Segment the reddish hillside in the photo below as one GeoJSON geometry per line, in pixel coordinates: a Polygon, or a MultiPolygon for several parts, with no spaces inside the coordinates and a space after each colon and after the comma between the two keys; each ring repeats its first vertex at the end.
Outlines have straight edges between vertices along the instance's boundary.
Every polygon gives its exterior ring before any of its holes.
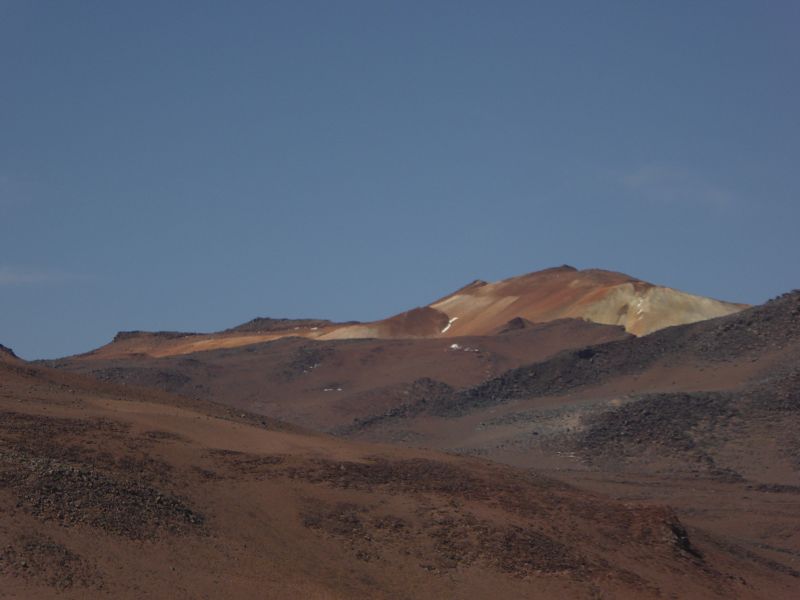
{"type": "Polygon", "coordinates": [[[476,281],[428,306],[416,308],[383,320],[366,323],[334,323],[324,320],[259,318],[225,331],[212,334],[123,332],[111,343],[91,353],[93,357],[110,358],[141,354],[157,357],[180,355],[209,350],[238,347],[290,337],[326,340],[376,338],[381,339],[438,338],[492,335],[523,323],[539,323],[562,319],[582,319],[601,324],[622,326],[632,334],[643,335],[669,326],[690,323],[733,313],[745,309],[746,305],[723,302],[644,282],[623,274],[595,269],[581,271],[565,266],[532,273],[492,283],[476,281]]]}
{"type": "Polygon", "coordinates": [[[406,313],[385,321],[339,327],[322,335],[323,339],[358,337],[456,337],[492,334],[505,328],[507,323],[544,322],[565,318],[579,318],[603,324],[620,325],[634,335],[643,335],[669,326],[694,322],[733,313],[743,309],[746,305],[727,303],[644,282],[623,274],[594,269],[580,271],[572,267],[563,266],[491,283],[478,280],[424,308],[417,309],[413,325],[406,328],[396,326],[398,320],[404,323],[406,313]],[[422,327],[422,315],[426,316],[422,327]]]}
{"type": "Polygon", "coordinates": [[[630,333],[642,335],[673,325],[689,323],[736,312],[746,306],[712,300],[644,282],[623,274],[593,269],[580,271],[567,266],[527,274],[494,283],[477,282],[430,305],[446,314],[453,325],[445,332],[448,336],[489,334],[513,319],[520,318],[533,322],[540,322],[563,318],[582,318],[603,324],[622,325],[630,333]]]}
{"type": "MultiPolygon", "coordinates": [[[[407,402],[413,397],[414,382],[420,379],[432,379],[456,388],[473,386],[514,367],[544,359],[566,349],[631,337],[619,327],[600,325],[573,318],[534,325],[495,336],[447,339],[365,339],[317,341],[293,337],[239,347],[219,349],[172,356],[125,355],[110,358],[101,353],[47,362],[52,366],[91,375],[102,380],[153,387],[195,398],[207,399],[327,431],[351,425],[353,420],[389,410],[407,402]]],[[[406,315],[395,324],[413,320],[414,315],[406,315]]],[[[422,314],[419,322],[425,323],[428,315],[422,314]]]]}
{"type": "Polygon", "coordinates": [[[346,432],[357,439],[390,440],[475,455],[523,467],[536,467],[581,487],[626,498],[669,503],[685,521],[746,544],[749,552],[797,572],[800,553],[800,460],[800,292],[795,292],[730,316],[666,329],[641,338],[631,338],[574,350],[509,371],[466,390],[428,386],[403,405],[358,421],[346,432]]]}
{"type": "Polygon", "coordinates": [[[651,598],[787,598],[796,585],[794,576],[698,530],[687,530],[668,508],[607,499],[525,471],[480,461],[415,450],[352,443],[250,420],[247,414],[229,416],[211,404],[187,405],[185,400],[164,394],[118,387],[44,369],[1,364],[0,373],[0,529],[0,585],[4,596],[25,598],[148,597],[193,598],[526,598],[580,597],[651,598]]]}

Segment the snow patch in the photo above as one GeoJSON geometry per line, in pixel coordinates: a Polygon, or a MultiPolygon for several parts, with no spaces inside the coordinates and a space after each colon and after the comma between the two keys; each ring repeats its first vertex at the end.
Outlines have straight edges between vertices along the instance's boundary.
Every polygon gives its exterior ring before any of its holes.
{"type": "Polygon", "coordinates": [[[480,352],[479,348],[475,348],[467,346],[463,346],[463,348],[460,344],[454,343],[449,346],[449,349],[454,351],[475,352],[480,352]]]}
{"type": "Polygon", "coordinates": [[[454,322],[459,318],[457,317],[452,317],[454,318],[450,318],[448,324],[444,327],[440,333],[444,333],[448,331],[451,327],[454,322]]]}
{"type": "Polygon", "coordinates": [[[640,297],[636,297],[632,302],[633,306],[636,310],[635,316],[638,317],[642,316],[644,312],[644,298],[640,297]]]}

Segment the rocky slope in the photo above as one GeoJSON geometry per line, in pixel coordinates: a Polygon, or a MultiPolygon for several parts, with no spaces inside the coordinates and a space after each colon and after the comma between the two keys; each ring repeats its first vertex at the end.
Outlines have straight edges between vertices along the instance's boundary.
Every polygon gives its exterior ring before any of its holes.
{"type": "Polygon", "coordinates": [[[293,337],[244,346],[161,357],[142,355],[111,357],[99,354],[46,362],[50,366],[87,374],[104,381],[158,388],[193,398],[211,400],[326,431],[332,431],[350,425],[354,420],[407,403],[416,393],[414,382],[420,379],[435,379],[455,388],[470,387],[517,366],[548,357],[566,349],[631,337],[619,327],[600,325],[573,318],[534,325],[495,336],[480,338],[378,340],[374,339],[335,340],[325,341],[293,337]]]}
{"type": "MultiPolygon", "coordinates": [[[[728,363],[746,364],[760,361],[796,364],[800,355],[800,292],[796,291],[784,295],[767,303],[730,316],[689,325],[672,327],[641,338],[627,339],[584,348],[559,355],[550,360],[512,370],[463,392],[440,410],[457,412],[513,399],[559,394],[642,373],[660,366],[669,369],[690,368],[695,365],[707,366],[728,363]]],[[[741,374],[745,374],[751,369],[742,369],[741,374]]]]}
{"type": "Polygon", "coordinates": [[[611,500],[527,471],[426,451],[354,443],[304,432],[242,413],[157,392],[120,387],[37,367],[0,365],[0,589],[5,597],[68,598],[102,597],[239,598],[479,598],[483,597],[748,598],[785,598],[796,586],[796,575],[697,528],[688,528],[666,507],[611,500]]]}

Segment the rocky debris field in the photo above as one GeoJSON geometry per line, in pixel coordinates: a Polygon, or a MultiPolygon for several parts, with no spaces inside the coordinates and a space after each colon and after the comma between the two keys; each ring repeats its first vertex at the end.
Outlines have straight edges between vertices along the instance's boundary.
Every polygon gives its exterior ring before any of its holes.
{"type": "Polygon", "coordinates": [[[334,432],[340,435],[346,435],[365,430],[380,424],[400,419],[413,418],[449,401],[456,391],[453,387],[430,378],[420,378],[409,384],[376,390],[374,394],[379,394],[384,398],[390,398],[393,407],[382,413],[363,417],[356,417],[350,426],[339,428],[334,432]]]}
{"type": "Polygon", "coordinates": [[[155,536],[161,530],[176,533],[195,531],[202,526],[204,518],[175,497],[132,478],[126,479],[110,476],[88,466],[76,466],[13,452],[3,452],[0,456],[0,483],[14,489],[17,501],[16,507],[43,521],[55,521],[64,526],[86,524],[115,534],[137,539],[155,536]]]}
{"type": "Polygon", "coordinates": [[[590,577],[590,570],[583,558],[534,528],[521,526],[499,526],[495,523],[477,518],[474,514],[455,508],[445,511],[431,510],[431,514],[420,514],[421,523],[414,523],[394,515],[351,503],[328,505],[316,503],[303,511],[303,524],[321,535],[343,541],[357,559],[365,561],[379,560],[383,557],[382,550],[387,547],[415,555],[424,569],[441,573],[478,564],[487,568],[521,577],[537,574],[581,573],[586,577],[590,577]]]}
{"type": "Polygon", "coordinates": [[[334,325],[332,321],[321,319],[297,319],[279,318],[257,317],[247,322],[232,328],[226,330],[222,333],[246,333],[269,332],[275,332],[291,330],[302,328],[306,329],[315,328],[321,328],[334,325]]]}
{"type": "Polygon", "coordinates": [[[136,539],[156,536],[162,530],[171,533],[201,532],[204,516],[193,510],[172,493],[158,488],[146,480],[167,480],[163,473],[169,469],[139,452],[119,458],[112,457],[107,451],[124,439],[124,428],[106,421],[59,419],[4,412],[0,417],[0,485],[13,493],[16,508],[42,521],[54,521],[63,526],[89,525],[114,534],[136,539]],[[107,449],[100,452],[86,448],[86,444],[64,443],[64,438],[92,435],[94,439],[106,442],[107,449]]]}
{"type": "Polygon", "coordinates": [[[637,457],[647,450],[653,451],[660,456],[677,456],[695,469],[700,467],[716,476],[739,478],[737,473],[716,468],[708,446],[709,437],[735,417],[741,416],[728,394],[711,393],[654,394],[635,399],[619,407],[586,418],[582,431],[576,435],[573,441],[574,448],[590,464],[603,460],[637,457]]]}
{"type": "Polygon", "coordinates": [[[60,591],[67,590],[74,587],[102,589],[102,577],[92,563],[82,558],[64,545],[46,536],[39,534],[26,534],[5,540],[5,544],[0,547],[0,575],[6,575],[38,584],[52,587],[60,591]]]}
{"type": "MultiPolygon", "coordinates": [[[[749,558],[734,544],[726,550],[663,504],[621,501],[579,489],[535,472],[485,461],[408,448],[359,444],[258,420],[248,413],[234,414],[227,408],[127,386],[123,388],[55,371],[3,366],[0,372],[0,578],[5,589],[63,594],[65,598],[100,596],[135,598],[168,594],[172,597],[263,597],[266,589],[276,597],[380,598],[470,596],[531,597],[637,597],[755,597],[764,581],[779,591],[791,586],[795,576],[749,558]]],[[[421,380],[404,390],[413,401],[452,391],[433,380],[421,380]]]]}
{"type": "Polygon", "coordinates": [[[335,352],[334,347],[318,345],[313,343],[304,345],[295,350],[286,363],[277,374],[283,381],[292,381],[308,373],[317,368],[325,361],[334,356],[335,352]]]}
{"type": "Polygon", "coordinates": [[[629,571],[612,569],[602,558],[603,550],[623,541],[616,538],[621,532],[636,551],[679,557],[693,568],[703,568],[702,554],[694,548],[683,525],[671,511],[659,508],[611,506],[598,498],[585,500],[576,498],[573,489],[556,481],[531,474],[521,479],[506,467],[485,464],[469,470],[443,461],[422,459],[390,460],[376,455],[365,462],[334,461],[319,459],[298,461],[290,456],[249,456],[243,453],[217,452],[212,455],[219,464],[218,473],[229,471],[258,480],[281,479],[349,492],[378,494],[373,504],[306,502],[300,516],[303,526],[327,538],[343,541],[356,559],[366,562],[383,559],[388,551],[415,556],[422,567],[440,573],[475,565],[518,576],[566,573],[590,580],[603,571],[612,577],[645,586],[644,581],[629,571]],[[559,520],[558,514],[569,514],[603,524],[601,538],[593,540],[596,545],[584,546],[577,541],[591,534],[559,520]],[[386,495],[394,499],[413,498],[419,503],[413,520],[388,511],[387,504],[376,499],[386,495]]]}
{"type": "MultiPolygon", "coordinates": [[[[124,385],[135,385],[155,388],[174,393],[183,392],[191,382],[191,378],[184,374],[179,372],[149,367],[130,367],[126,368],[110,367],[91,371],[91,375],[99,381],[116,383],[124,385]]],[[[202,386],[194,386],[196,390],[202,391],[202,386]]]]}
{"type": "Polygon", "coordinates": [[[508,400],[565,394],[580,388],[598,384],[613,378],[639,373],[659,362],[668,365],[725,362],[767,351],[776,352],[797,349],[800,342],[800,290],[779,297],[765,304],[728,316],[693,324],[667,328],[644,337],[611,342],[562,353],[549,360],[512,370],[476,386],[429,403],[428,413],[439,416],[459,416],[478,409],[502,403],[508,400]]]}
{"type": "Polygon", "coordinates": [[[191,336],[203,335],[201,334],[189,332],[171,331],[160,331],[152,332],[137,330],[132,330],[130,331],[120,331],[113,337],[113,342],[120,342],[144,337],[165,340],[170,340],[183,338],[191,336]]]}
{"type": "MultiPolygon", "coordinates": [[[[786,427],[795,422],[800,423],[800,369],[793,368],[780,375],[774,375],[733,392],[705,392],[662,394],[650,394],[633,398],[621,405],[587,417],[583,424],[583,430],[573,441],[575,447],[590,461],[609,456],[634,457],[647,449],[656,449],[659,454],[683,455],[690,462],[704,462],[713,470],[715,450],[733,436],[748,438],[742,434],[750,425],[765,421],[781,423],[786,427]]],[[[779,443],[787,441],[776,428],[773,441],[779,443]]],[[[737,477],[735,472],[723,470],[719,475],[737,477]]]]}

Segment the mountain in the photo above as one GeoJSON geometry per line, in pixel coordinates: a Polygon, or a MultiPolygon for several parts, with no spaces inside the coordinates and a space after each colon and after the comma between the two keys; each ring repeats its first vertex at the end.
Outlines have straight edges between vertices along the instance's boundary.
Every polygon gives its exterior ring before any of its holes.
{"type": "Polygon", "coordinates": [[[581,318],[597,323],[622,326],[630,333],[641,336],[666,327],[700,321],[733,313],[743,309],[746,305],[719,301],[648,283],[620,273],[596,269],[579,270],[567,265],[488,284],[476,282],[459,291],[432,304],[431,308],[444,312],[452,323],[447,335],[487,335],[516,317],[535,322],[549,321],[559,318],[581,318]]]}
{"type": "MultiPolygon", "coordinates": [[[[800,581],[800,460],[800,291],[791,292],[759,306],[728,305],[730,314],[658,329],[646,335],[635,335],[636,328],[678,317],[692,321],[680,294],[617,274],[562,267],[493,284],[475,283],[431,304],[376,323],[334,324],[320,320],[258,319],[219,334],[123,332],[109,346],[81,355],[24,367],[57,386],[60,403],[69,399],[61,378],[73,378],[116,398],[181,407],[196,426],[219,420],[278,436],[288,444],[264,455],[218,441],[233,439],[211,427],[203,441],[191,438],[191,448],[172,443],[177,459],[158,457],[177,475],[166,491],[185,489],[186,507],[224,523],[235,523],[221,497],[208,496],[220,514],[203,507],[209,490],[183,474],[185,465],[222,475],[232,509],[270,527],[270,531],[287,531],[260,516],[247,494],[298,504],[335,506],[304,514],[295,538],[265,538],[256,545],[261,553],[273,543],[288,549],[304,573],[314,573],[307,547],[323,539],[324,551],[336,554],[322,578],[306,577],[317,596],[328,597],[400,597],[449,594],[454,597],[646,597],[649,593],[675,597],[789,598],[800,581]],[[570,569],[559,571],[559,584],[543,576],[551,567],[496,567],[515,564],[503,548],[518,557],[560,556],[526,533],[521,547],[508,527],[535,528],[546,522],[567,525],[540,532],[594,564],[598,547],[612,571],[625,563],[626,581],[642,581],[642,587],[619,587],[614,575],[602,582],[570,569]],[[664,508],[679,525],[670,549],[638,546],[631,529],[615,529],[629,517],[606,518],[603,506],[664,508]],[[508,498],[521,494],[543,520],[523,522],[508,498]],[[403,538],[384,536],[382,506],[402,521],[403,538]],[[604,325],[577,313],[607,307],[621,322],[604,325]],[[632,303],[629,295],[652,298],[640,312],[612,307],[632,303]],[[540,497],[531,482],[575,495],[540,497]],[[224,465],[208,462],[219,449],[238,452],[224,465]],[[673,557],[703,559],[702,575],[673,557]],[[363,587],[339,588],[344,570],[363,587]],[[324,462],[337,452],[349,453],[347,461],[324,462]],[[435,461],[421,470],[404,461],[435,461]],[[477,477],[484,492],[462,484],[477,477]],[[417,576],[414,564],[436,576],[417,576]],[[439,464],[459,465],[455,476],[439,464]],[[471,513],[439,512],[469,506],[471,513]],[[439,517],[448,531],[440,537],[439,517]],[[588,585],[576,588],[573,575],[588,585]],[[632,557],[642,551],[646,565],[632,557]],[[280,487],[291,480],[294,492],[280,487]],[[666,584],[662,568],[673,578],[666,584]]],[[[241,546],[255,544],[254,537],[237,529],[221,543],[228,553],[292,579],[292,571],[251,558],[241,546]]],[[[24,383],[12,390],[0,388],[10,410],[29,397],[36,407],[46,395],[24,383]]],[[[648,521],[640,527],[670,540],[664,525],[648,521]]],[[[166,432],[174,425],[167,408],[154,418],[166,432]]],[[[211,561],[221,559],[199,544],[190,549],[211,561]]],[[[717,302],[701,299],[692,304],[696,309],[717,302]]],[[[197,573],[188,558],[180,568],[197,573]]],[[[101,418],[112,422],[120,417],[103,412],[101,418]]],[[[294,523],[284,509],[285,528],[294,523]]]]}
{"type": "Polygon", "coordinates": [[[752,465],[755,456],[770,454],[773,466],[784,465],[783,482],[800,486],[800,464],[792,457],[800,442],[795,433],[800,427],[800,290],[735,314],[694,324],[668,328],[640,338],[632,337],[561,352],[548,358],[505,371],[474,386],[440,388],[436,395],[422,395],[387,412],[378,411],[355,424],[349,433],[372,439],[393,438],[415,430],[417,443],[445,447],[457,439],[462,450],[533,465],[556,445],[571,445],[570,451],[584,452],[586,443],[591,447],[591,459],[595,464],[603,458],[597,451],[606,448],[627,455],[626,464],[641,463],[647,448],[670,453],[668,468],[713,469],[724,462],[726,473],[740,472],[758,480],[767,474],[752,465]],[[664,435],[686,442],[689,450],[703,449],[703,460],[689,464],[664,435]],[[751,451],[713,458],[723,438],[735,442],[751,451]],[[754,428],[767,423],[773,432],[770,447],[757,447],[764,434],[755,435],[754,428]],[[721,430],[735,421],[737,428],[721,430]]]}
{"type": "Polygon", "coordinates": [[[800,539],[795,526],[800,511],[800,290],[726,317],[665,329],[640,338],[629,338],[567,351],[508,371],[468,388],[433,387],[389,411],[379,411],[353,424],[345,433],[353,439],[403,441],[539,470],[584,489],[620,498],[669,503],[688,524],[699,525],[727,539],[747,540],[749,551],[795,571],[800,557],[800,539]]]}
{"type": "Polygon", "coordinates": [[[324,338],[367,337],[398,337],[403,331],[410,336],[447,337],[490,335],[518,319],[530,322],[544,322],[566,318],[578,318],[602,324],[620,325],[634,335],[644,335],[669,326],[694,322],[725,315],[744,309],[746,305],[729,303],[702,297],[645,282],[623,274],[597,269],[579,270],[566,265],[492,283],[478,280],[425,307],[376,323],[345,326],[326,334],[324,338]]]}
{"type": "Polygon", "coordinates": [[[434,387],[470,388],[518,367],[543,360],[562,351],[632,337],[625,329],[640,330],[681,320],[689,321],[727,311],[738,311],[743,307],[691,296],[608,271],[593,270],[581,271],[565,266],[489,284],[477,281],[431,304],[373,323],[333,323],[322,320],[276,319],[260,318],[216,334],[121,332],[111,344],[86,354],[46,363],[52,366],[88,374],[106,381],[154,387],[193,398],[212,400],[329,432],[343,431],[354,423],[414,402],[434,380],[434,387]]]}
{"type": "Polygon", "coordinates": [[[0,362],[10,363],[15,364],[21,364],[23,361],[14,353],[12,349],[0,344],[0,362]]]}
{"type": "Polygon", "coordinates": [[[663,505],[614,500],[527,470],[425,450],[359,443],[329,437],[214,404],[135,387],[123,387],[37,366],[0,363],[0,585],[4,596],[25,598],[146,597],[195,598],[473,598],[477,597],[754,598],[789,597],[796,586],[795,574],[703,529],[685,527],[678,516],[663,505]]]}
{"type": "Polygon", "coordinates": [[[256,318],[242,325],[217,333],[205,334],[174,332],[120,332],[110,344],[94,351],[91,356],[108,358],[139,354],[159,357],[188,354],[209,350],[238,347],[290,337],[301,337],[313,340],[446,338],[490,335],[524,323],[538,323],[564,319],[581,319],[601,324],[622,326],[627,332],[640,336],[670,326],[695,322],[738,312],[748,306],[711,299],[648,283],[620,273],[596,269],[578,270],[568,265],[491,283],[476,281],[427,306],[415,308],[383,320],[366,323],[338,323],[317,319],[284,319],[256,318]]]}

